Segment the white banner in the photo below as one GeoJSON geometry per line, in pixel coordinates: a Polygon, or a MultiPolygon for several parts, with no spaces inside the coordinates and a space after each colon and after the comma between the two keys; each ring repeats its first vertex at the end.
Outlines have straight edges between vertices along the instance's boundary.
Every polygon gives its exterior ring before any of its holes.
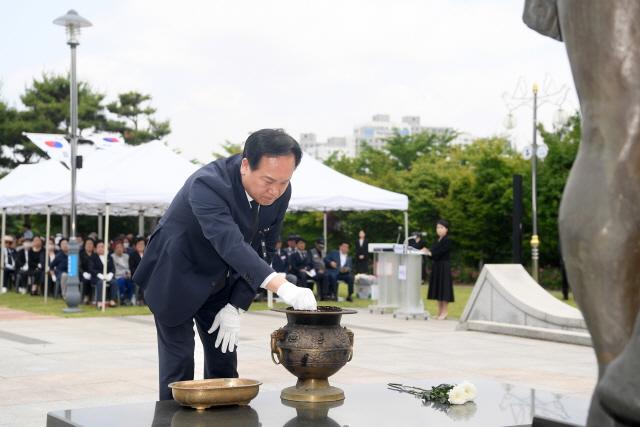
{"type": "Polygon", "coordinates": [[[120,134],[112,133],[97,133],[84,138],[93,142],[96,147],[102,149],[109,149],[118,147],[122,147],[124,144],[124,140],[120,134]]]}
{"type": "Polygon", "coordinates": [[[68,166],[70,166],[71,151],[69,142],[64,137],[64,135],[51,134],[29,133],[24,132],[24,135],[31,140],[34,144],[48,155],[52,159],[62,162],[68,166]]]}

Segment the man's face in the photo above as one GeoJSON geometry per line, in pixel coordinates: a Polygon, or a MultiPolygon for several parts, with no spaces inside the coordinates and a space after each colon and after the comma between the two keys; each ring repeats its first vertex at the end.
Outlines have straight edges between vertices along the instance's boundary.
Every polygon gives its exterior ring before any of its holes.
{"type": "Polygon", "coordinates": [[[261,205],[267,206],[272,204],[285,192],[295,169],[295,156],[291,155],[272,157],[263,156],[260,161],[257,168],[252,170],[247,159],[243,158],[241,165],[241,174],[243,187],[251,197],[261,205]]]}
{"type": "Polygon", "coordinates": [[[145,241],[143,240],[139,240],[136,244],[135,249],[136,247],[136,251],[140,253],[143,252],[144,252],[145,246],[145,241]]]}
{"type": "Polygon", "coordinates": [[[32,246],[34,248],[32,249],[39,250],[42,248],[42,241],[39,237],[35,237],[32,242],[32,246]]]}
{"type": "Polygon", "coordinates": [[[124,243],[120,242],[116,244],[114,248],[114,252],[119,256],[123,254],[124,250],[123,244],[124,243]]]}
{"type": "Polygon", "coordinates": [[[98,255],[104,255],[104,244],[105,243],[101,242],[96,245],[96,251],[98,255]]]}
{"type": "Polygon", "coordinates": [[[306,248],[306,242],[301,240],[297,243],[297,248],[300,250],[305,250],[306,248]]]}
{"type": "Polygon", "coordinates": [[[347,254],[349,249],[349,245],[345,243],[344,243],[340,245],[340,252],[343,254],[347,254]]]}
{"type": "Polygon", "coordinates": [[[68,253],[69,249],[69,246],[68,241],[65,240],[60,242],[60,248],[64,253],[68,253]]]}
{"type": "Polygon", "coordinates": [[[293,239],[291,239],[287,241],[287,244],[289,248],[295,248],[296,246],[296,241],[293,239]]]}

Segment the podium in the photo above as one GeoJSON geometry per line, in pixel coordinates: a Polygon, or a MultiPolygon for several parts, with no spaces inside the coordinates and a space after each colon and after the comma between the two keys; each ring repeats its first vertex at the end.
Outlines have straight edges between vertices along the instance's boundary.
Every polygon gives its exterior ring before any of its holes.
{"type": "Polygon", "coordinates": [[[404,245],[390,244],[369,244],[369,252],[374,253],[374,271],[377,281],[379,298],[376,304],[368,306],[369,312],[383,314],[387,312],[393,312],[393,317],[416,318],[428,319],[429,314],[424,308],[424,304],[421,297],[421,278],[422,254],[418,252],[405,252],[404,245]]]}

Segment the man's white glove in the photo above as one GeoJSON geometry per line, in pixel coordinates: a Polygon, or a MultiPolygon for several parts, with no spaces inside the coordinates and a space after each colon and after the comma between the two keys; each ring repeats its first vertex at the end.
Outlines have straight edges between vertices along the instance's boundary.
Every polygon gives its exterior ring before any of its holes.
{"type": "Polygon", "coordinates": [[[28,264],[26,264],[20,268],[22,269],[20,270],[24,271],[28,271],[28,264]]]}
{"type": "Polygon", "coordinates": [[[110,273],[107,273],[106,277],[106,281],[111,281],[113,278],[113,272],[108,272],[110,273]]]}
{"type": "Polygon", "coordinates": [[[90,273],[86,272],[83,272],[82,275],[85,280],[90,280],[91,278],[91,277],[90,273]]]}
{"type": "Polygon", "coordinates": [[[53,283],[55,283],[57,280],[56,276],[54,275],[52,275],[51,278],[53,283]]]}
{"type": "Polygon", "coordinates": [[[101,282],[104,278],[104,277],[102,273],[98,273],[97,276],[97,278],[101,280],[101,282]]]}
{"type": "Polygon", "coordinates": [[[214,345],[217,349],[222,342],[221,352],[226,354],[226,351],[233,352],[238,343],[240,327],[240,314],[244,313],[244,310],[235,307],[228,303],[227,305],[218,312],[211,327],[208,331],[210,335],[219,328],[216,340],[214,345]]]}
{"type": "Polygon", "coordinates": [[[296,310],[317,310],[317,303],[314,295],[311,289],[299,287],[285,280],[277,290],[278,296],[286,303],[291,305],[296,310]]]}

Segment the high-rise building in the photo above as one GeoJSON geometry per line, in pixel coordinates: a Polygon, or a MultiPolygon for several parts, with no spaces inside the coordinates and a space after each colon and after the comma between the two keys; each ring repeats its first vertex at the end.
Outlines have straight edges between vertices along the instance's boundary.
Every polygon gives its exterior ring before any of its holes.
{"type": "Polygon", "coordinates": [[[299,143],[304,152],[320,160],[327,160],[334,152],[349,157],[353,157],[355,154],[354,144],[347,137],[330,137],[325,141],[318,141],[315,133],[304,133],[300,135],[299,143]]]}
{"type": "MultiPolygon", "coordinates": [[[[409,123],[400,122],[402,123],[392,122],[389,115],[383,114],[375,114],[371,121],[354,128],[354,137],[356,148],[356,155],[365,143],[373,148],[380,149],[384,147],[387,139],[393,136],[396,132],[401,135],[408,135],[412,133],[412,127],[409,123]]],[[[419,116],[417,119],[419,126],[419,116]]]]}

